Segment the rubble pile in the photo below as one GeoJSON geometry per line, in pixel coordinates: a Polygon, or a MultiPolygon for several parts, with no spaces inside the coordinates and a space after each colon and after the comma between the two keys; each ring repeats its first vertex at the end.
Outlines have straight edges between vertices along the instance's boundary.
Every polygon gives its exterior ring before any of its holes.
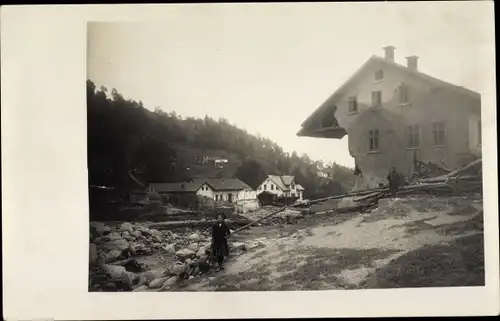
{"type": "MultiPolygon", "coordinates": [[[[89,291],[166,291],[182,280],[191,278],[209,271],[214,263],[211,256],[210,229],[200,230],[195,230],[188,228],[175,232],[169,230],[163,231],[149,228],[144,224],[123,223],[113,227],[100,222],[91,222],[89,256],[90,270],[89,291]],[[148,264],[140,263],[143,259],[153,257],[155,261],[162,261],[159,267],[152,268],[148,264]]],[[[246,243],[235,242],[229,243],[231,257],[238,256],[246,251],[261,247],[264,243],[258,240],[246,243]]]]}
{"type": "MultiPolygon", "coordinates": [[[[302,211],[293,209],[285,209],[284,211],[280,212],[273,216],[261,222],[256,224],[256,226],[269,225],[276,225],[293,224],[304,217],[302,211]]],[[[263,218],[274,211],[278,211],[280,207],[269,205],[263,207],[256,211],[247,213],[247,218],[256,221],[263,218]]]]}

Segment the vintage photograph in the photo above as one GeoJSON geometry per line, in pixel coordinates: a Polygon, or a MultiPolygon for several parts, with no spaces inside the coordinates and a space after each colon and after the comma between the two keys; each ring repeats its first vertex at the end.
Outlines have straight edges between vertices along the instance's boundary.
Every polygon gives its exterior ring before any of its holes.
{"type": "MultiPolygon", "coordinates": [[[[238,291],[290,291],[485,286],[484,258],[481,99],[479,47],[463,40],[467,35],[455,26],[471,24],[465,12],[446,21],[437,13],[418,21],[401,14],[381,22],[376,10],[353,11],[351,15],[328,9],[305,22],[291,9],[274,16],[256,8],[231,17],[207,10],[196,19],[142,22],[89,22],[87,26],[87,76],[86,83],[89,211],[89,261],[88,288],[89,292],[238,291]],[[359,28],[349,28],[353,21],[365,21],[359,28]]],[[[473,35],[479,44],[482,35],[473,35]]]]}

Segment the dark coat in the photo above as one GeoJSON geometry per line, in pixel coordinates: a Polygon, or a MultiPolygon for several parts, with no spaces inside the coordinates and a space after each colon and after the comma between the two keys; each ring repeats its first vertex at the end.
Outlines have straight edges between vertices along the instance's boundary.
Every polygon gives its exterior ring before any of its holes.
{"type": "Polygon", "coordinates": [[[388,174],[387,179],[389,182],[389,187],[395,189],[402,185],[402,178],[400,174],[396,171],[392,171],[388,174]]]}
{"type": "Polygon", "coordinates": [[[231,233],[229,227],[223,222],[217,222],[212,228],[212,249],[215,255],[219,255],[228,256],[228,252],[229,252],[227,239],[231,233]]]}

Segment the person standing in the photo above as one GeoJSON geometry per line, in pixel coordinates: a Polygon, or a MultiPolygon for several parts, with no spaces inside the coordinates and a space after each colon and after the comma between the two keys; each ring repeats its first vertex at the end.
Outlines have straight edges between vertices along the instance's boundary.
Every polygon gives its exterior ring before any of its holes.
{"type": "Polygon", "coordinates": [[[395,198],[398,190],[401,183],[401,177],[399,173],[397,171],[395,167],[392,167],[387,177],[387,179],[389,183],[389,190],[391,194],[392,197],[395,198]]]}
{"type": "Polygon", "coordinates": [[[229,254],[227,237],[228,238],[231,233],[229,228],[224,221],[225,217],[221,212],[217,216],[217,221],[212,228],[212,248],[213,254],[217,259],[218,266],[217,267],[217,272],[224,268],[223,264],[224,262],[224,257],[229,254]]]}

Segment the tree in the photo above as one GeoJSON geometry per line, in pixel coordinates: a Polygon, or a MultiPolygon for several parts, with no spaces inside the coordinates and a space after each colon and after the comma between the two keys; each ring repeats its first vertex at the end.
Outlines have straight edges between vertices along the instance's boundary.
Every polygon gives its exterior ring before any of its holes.
{"type": "Polygon", "coordinates": [[[258,187],[267,176],[265,171],[263,167],[257,161],[253,160],[247,160],[241,164],[238,168],[236,172],[235,177],[239,178],[239,179],[247,184],[254,189],[258,187]]]}

